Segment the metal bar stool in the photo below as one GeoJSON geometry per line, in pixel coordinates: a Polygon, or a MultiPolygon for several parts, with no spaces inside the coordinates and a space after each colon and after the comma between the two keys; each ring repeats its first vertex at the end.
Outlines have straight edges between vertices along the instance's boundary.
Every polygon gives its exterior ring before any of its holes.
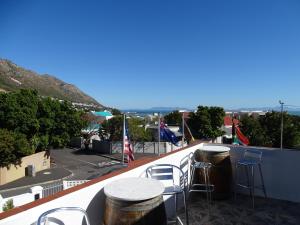
{"type": "Polygon", "coordinates": [[[262,189],[262,190],[264,194],[265,198],[267,198],[266,190],[265,188],[263,176],[261,167],[262,157],[262,152],[258,150],[251,149],[247,149],[244,153],[244,154],[243,158],[237,161],[235,165],[235,200],[236,198],[237,188],[240,187],[244,188],[249,189],[250,196],[252,199],[252,205],[254,209],[254,190],[257,189],[262,189]],[[255,176],[255,167],[257,167],[259,171],[261,181],[261,185],[259,186],[255,186],[254,180],[255,176]],[[244,170],[246,174],[247,184],[240,183],[240,175],[239,168],[244,169],[244,170]]]}
{"type": "Polygon", "coordinates": [[[84,220],[86,225],[90,225],[90,222],[87,214],[86,211],[81,208],[77,207],[60,207],[62,208],[57,208],[49,210],[40,215],[37,221],[37,225],[40,225],[45,224],[43,225],[50,224],[59,224],[57,225],[65,224],[64,222],[59,219],[52,216],[50,215],[59,212],[75,212],[81,214],[82,214],[84,220]]]}
{"type": "Polygon", "coordinates": [[[205,192],[207,200],[208,208],[210,211],[210,206],[212,198],[212,193],[214,190],[214,185],[210,183],[210,177],[209,179],[210,170],[211,166],[212,168],[212,164],[207,162],[201,162],[196,160],[194,156],[191,159],[191,173],[189,189],[189,193],[194,192],[205,192]],[[196,170],[200,171],[203,173],[204,183],[195,183],[194,180],[195,176],[195,172],[196,170]]]}
{"type": "Polygon", "coordinates": [[[173,222],[177,223],[177,221],[182,225],[183,225],[183,223],[179,216],[177,214],[177,196],[178,194],[182,194],[183,198],[183,203],[184,205],[186,225],[189,225],[189,222],[187,204],[186,199],[187,179],[185,179],[185,175],[183,171],[178,167],[174,165],[168,164],[157,164],[151,166],[146,169],[146,177],[162,181],[166,181],[165,186],[165,190],[163,194],[164,195],[170,195],[174,196],[174,207],[175,211],[176,219],[175,221],[168,221],[169,224],[169,222],[173,222]],[[175,176],[179,176],[176,180],[175,176]]]}

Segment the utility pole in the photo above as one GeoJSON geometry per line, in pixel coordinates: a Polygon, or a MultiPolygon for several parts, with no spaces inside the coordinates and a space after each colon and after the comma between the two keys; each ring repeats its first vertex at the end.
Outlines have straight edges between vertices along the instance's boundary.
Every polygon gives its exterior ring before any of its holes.
{"type": "Polygon", "coordinates": [[[184,117],[184,112],[182,112],[182,149],[184,146],[184,142],[185,138],[184,131],[185,133],[184,126],[185,125],[184,122],[185,124],[184,117]]]}
{"type": "Polygon", "coordinates": [[[280,106],[281,104],[281,135],[280,148],[282,151],[283,147],[283,109],[284,101],[283,103],[280,99],[279,102],[280,106]]]}
{"type": "Polygon", "coordinates": [[[158,156],[160,156],[160,142],[161,140],[160,135],[160,131],[161,117],[160,113],[158,113],[158,128],[157,126],[158,132],[158,156]]]}
{"type": "Polygon", "coordinates": [[[124,112],[123,117],[123,135],[122,150],[122,157],[121,155],[122,159],[122,164],[124,164],[124,158],[125,144],[126,127],[126,116],[124,112]]]}

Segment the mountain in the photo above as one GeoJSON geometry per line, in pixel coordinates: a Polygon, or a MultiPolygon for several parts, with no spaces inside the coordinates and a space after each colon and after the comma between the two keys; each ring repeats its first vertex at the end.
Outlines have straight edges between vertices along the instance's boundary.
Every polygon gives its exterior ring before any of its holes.
{"type": "Polygon", "coordinates": [[[73,102],[87,104],[93,104],[97,106],[102,108],[103,106],[98,102],[94,99],[83,92],[74,85],[66,83],[53,76],[47,74],[41,75],[29,70],[22,68],[10,61],[5,59],[0,59],[0,91],[13,91],[18,89],[27,88],[36,89],[41,96],[47,96],[63,100],[67,100],[73,102]]]}

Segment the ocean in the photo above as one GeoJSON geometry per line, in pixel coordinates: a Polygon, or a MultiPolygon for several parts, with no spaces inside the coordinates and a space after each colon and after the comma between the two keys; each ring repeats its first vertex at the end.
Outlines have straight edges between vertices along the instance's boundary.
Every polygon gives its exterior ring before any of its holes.
{"type": "Polygon", "coordinates": [[[127,114],[130,115],[139,116],[143,117],[149,115],[153,115],[157,113],[159,113],[163,116],[170,113],[171,112],[175,110],[159,109],[160,110],[152,109],[130,109],[128,110],[121,110],[122,112],[127,114]]]}
{"type": "MultiPolygon", "coordinates": [[[[163,116],[170,113],[171,112],[175,110],[173,109],[130,109],[126,110],[122,110],[122,112],[124,112],[129,115],[139,116],[143,117],[149,115],[154,115],[155,113],[159,113],[163,116]]],[[[289,114],[292,115],[300,116],[300,111],[288,111],[289,114]]]]}
{"type": "Polygon", "coordinates": [[[288,111],[289,114],[293,115],[300,116],[300,111],[288,111]]]}

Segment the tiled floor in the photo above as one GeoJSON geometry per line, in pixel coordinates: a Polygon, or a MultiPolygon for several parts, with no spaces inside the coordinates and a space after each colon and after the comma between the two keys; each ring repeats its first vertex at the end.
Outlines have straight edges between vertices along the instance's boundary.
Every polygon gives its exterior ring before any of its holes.
{"type": "Polygon", "coordinates": [[[255,198],[255,209],[252,208],[250,197],[243,195],[238,195],[236,202],[234,199],[213,201],[210,212],[208,213],[207,205],[205,199],[194,196],[189,204],[189,215],[190,225],[268,225],[300,225],[300,204],[291,202],[272,199],[255,198]]]}

